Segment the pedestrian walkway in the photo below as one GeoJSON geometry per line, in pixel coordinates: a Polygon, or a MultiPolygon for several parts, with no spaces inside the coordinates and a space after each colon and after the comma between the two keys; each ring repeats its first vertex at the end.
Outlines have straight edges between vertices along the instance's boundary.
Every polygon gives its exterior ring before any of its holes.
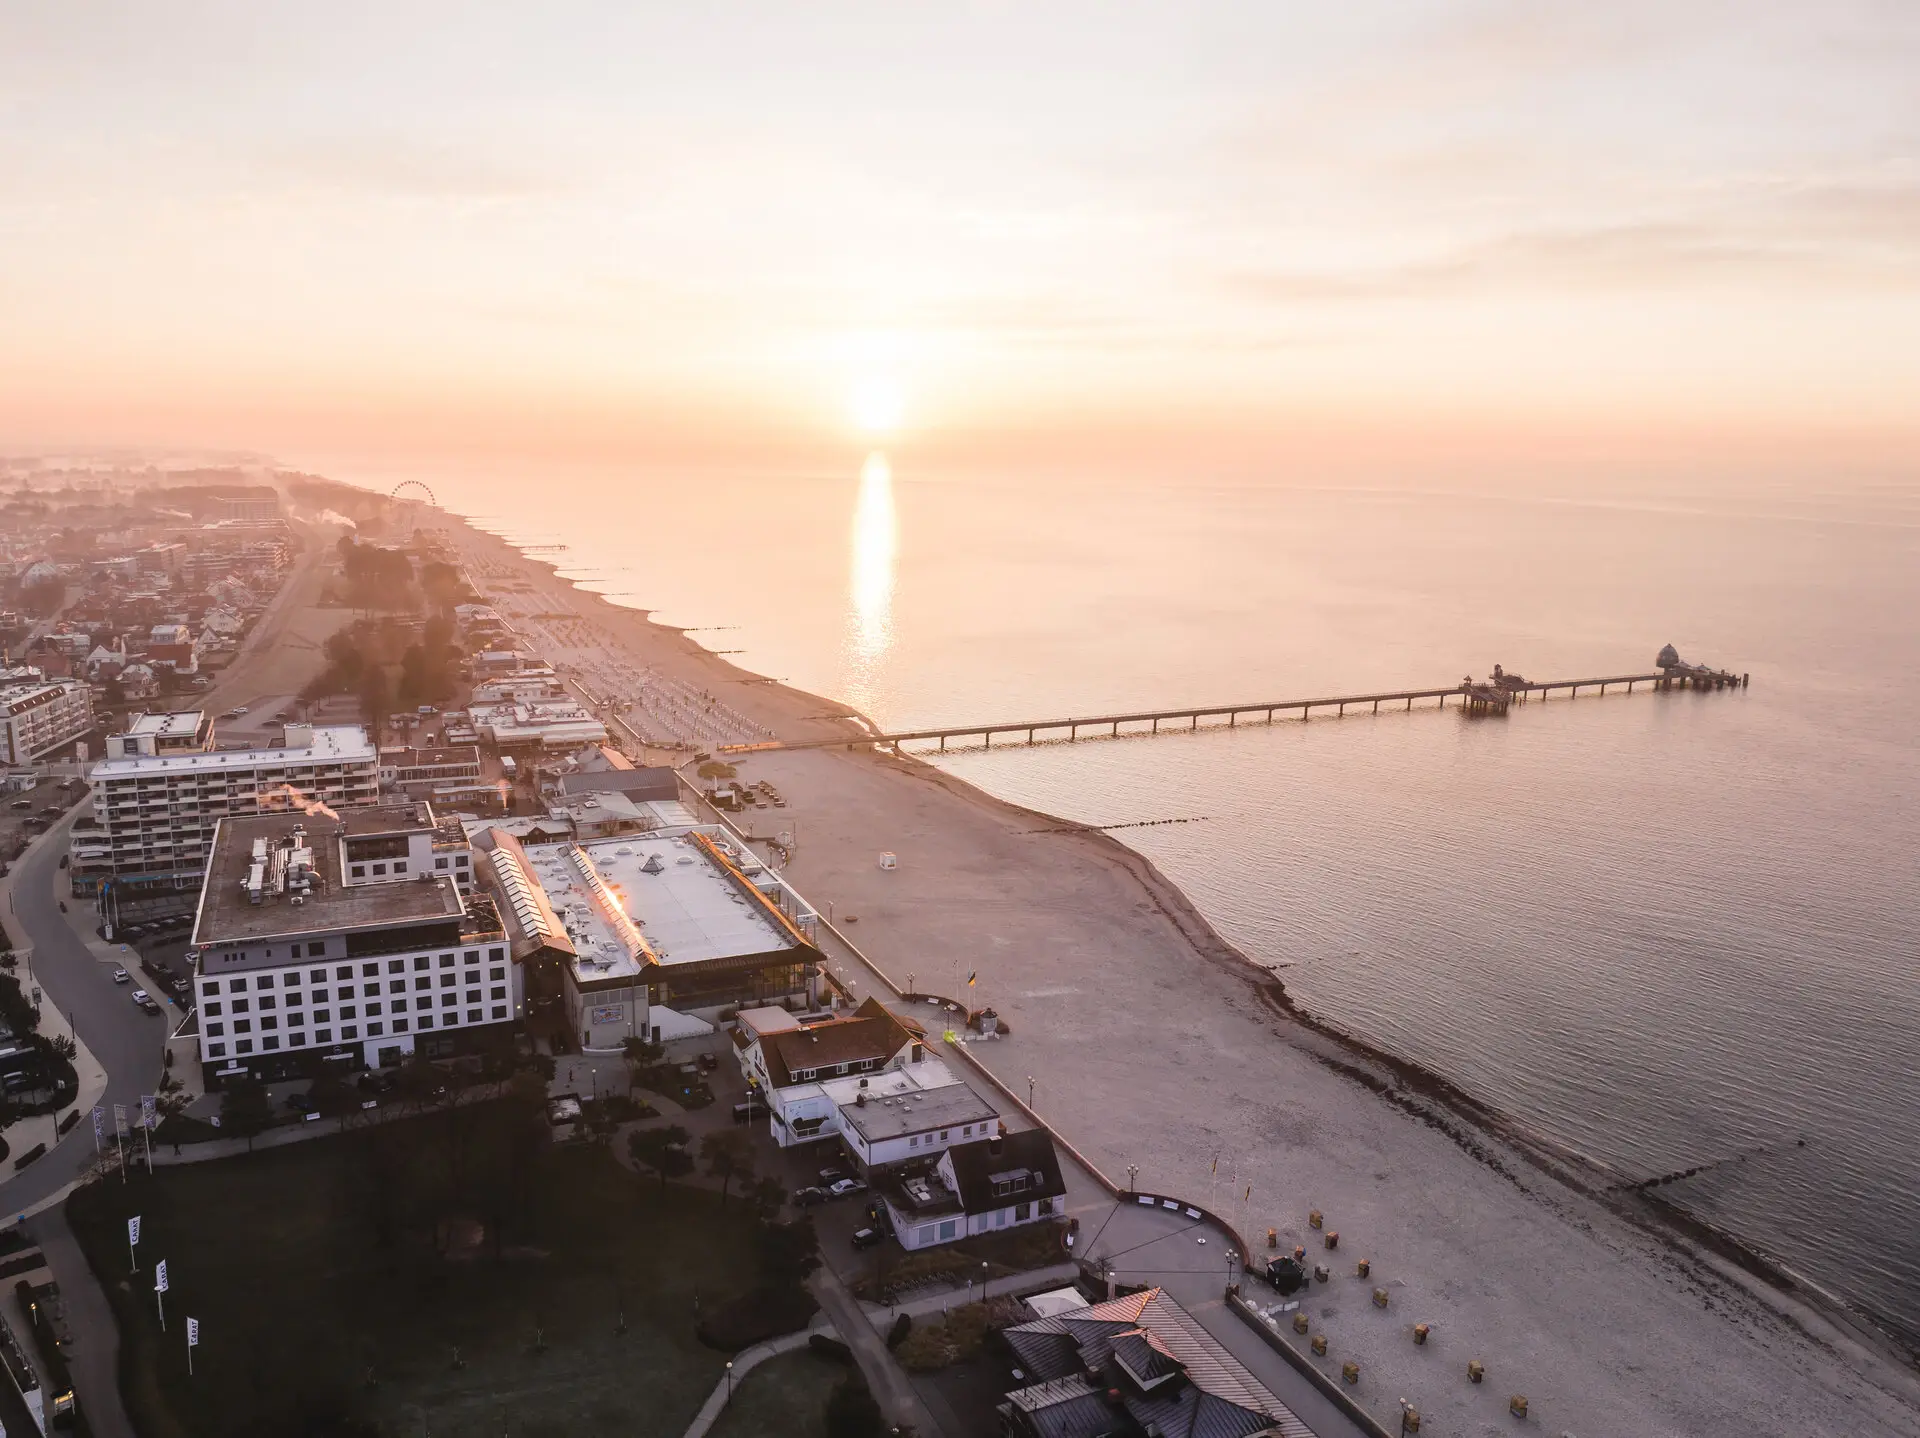
{"type": "Polygon", "coordinates": [[[834,1325],[822,1315],[806,1329],[741,1350],[731,1361],[730,1370],[714,1388],[685,1433],[685,1438],[703,1438],[731,1400],[732,1390],[756,1367],[773,1357],[805,1347],[815,1334],[832,1334],[834,1325]]]}
{"type": "Polygon", "coordinates": [[[891,1424],[904,1425],[921,1434],[932,1435],[941,1432],[912,1383],[865,1310],[830,1267],[824,1264],[815,1274],[809,1285],[851,1352],[886,1420],[891,1424]]]}
{"type": "Polygon", "coordinates": [[[54,1204],[28,1222],[28,1233],[39,1246],[59,1288],[73,1342],[65,1351],[80,1407],[95,1438],[136,1438],[122,1401],[118,1379],[118,1332],[108,1300],[68,1225],[62,1205],[54,1204]]]}

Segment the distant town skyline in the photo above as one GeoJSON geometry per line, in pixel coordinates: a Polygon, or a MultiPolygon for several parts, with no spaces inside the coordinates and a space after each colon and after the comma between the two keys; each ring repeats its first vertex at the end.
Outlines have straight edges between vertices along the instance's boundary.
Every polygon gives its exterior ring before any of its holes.
{"type": "Polygon", "coordinates": [[[1911,466],[1920,352],[1920,10],[1895,3],[1695,3],[1542,9],[1516,4],[890,6],[339,6],[15,7],[0,17],[0,444],[224,446],[305,457],[849,467],[876,444],[926,470],[980,466],[1247,471],[1298,461],[1337,467],[1653,460],[1663,465],[1911,466]]]}

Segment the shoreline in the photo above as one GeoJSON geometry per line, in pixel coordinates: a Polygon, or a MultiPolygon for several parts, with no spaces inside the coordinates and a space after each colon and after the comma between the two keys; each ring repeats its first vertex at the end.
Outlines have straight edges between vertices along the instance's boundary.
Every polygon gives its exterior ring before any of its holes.
{"type": "MultiPolygon", "coordinates": [[[[1195,958],[1245,989],[1280,1040],[1350,1085],[1439,1134],[1479,1166],[1550,1209],[1560,1205],[1534,1190],[1555,1185],[1591,1202],[1686,1265],[1737,1286],[1815,1348],[1854,1367],[1888,1365],[1895,1382],[1874,1386],[1902,1402],[1914,1402],[1915,1352],[1897,1326],[1808,1281],[1762,1251],[1483,1103],[1444,1076],[1369,1043],[1293,1002],[1282,980],[1223,938],[1187,895],[1144,856],[1106,833],[1069,826],[1051,833],[1124,873],[1195,958]]],[[[832,738],[847,734],[849,725],[872,732],[870,721],[840,701],[809,693],[747,671],[690,639],[688,629],[655,621],[648,610],[621,604],[562,575],[555,560],[526,554],[503,537],[449,515],[452,524],[501,556],[522,585],[566,591],[580,618],[604,621],[635,660],[660,667],[665,658],[713,683],[742,683],[753,707],[786,737],[832,738]],[[641,634],[620,637],[619,629],[638,625],[641,634]],[[675,654],[654,654],[663,641],[675,654]]],[[[1007,802],[919,757],[864,750],[861,760],[932,785],[948,797],[995,816],[1062,822],[1057,817],[1007,802]]]]}

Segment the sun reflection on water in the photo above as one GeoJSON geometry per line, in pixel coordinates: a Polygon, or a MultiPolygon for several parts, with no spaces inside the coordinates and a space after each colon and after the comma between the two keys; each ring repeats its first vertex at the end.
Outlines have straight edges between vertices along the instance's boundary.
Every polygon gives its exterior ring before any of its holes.
{"type": "Polygon", "coordinates": [[[865,461],[852,522],[849,582],[850,611],[847,648],[850,674],[849,697],[857,708],[868,712],[875,697],[875,675],[893,640],[893,600],[896,572],[898,532],[890,465],[884,455],[874,451],[865,461]]]}

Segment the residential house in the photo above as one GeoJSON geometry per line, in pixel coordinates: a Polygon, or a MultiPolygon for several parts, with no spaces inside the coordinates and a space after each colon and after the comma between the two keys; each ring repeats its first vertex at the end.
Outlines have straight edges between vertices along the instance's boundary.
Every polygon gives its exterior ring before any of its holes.
{"type": "Polygon", "coordinates": [[[935,1246],[966,1237],[1053,1219],[1064,1211],[1065,1182],[1051,1135],[1042,1128],[1007,1134],[996,1132],[952,1145],[929,1165],[900,1170],[877,1189],[902,1247],[912,1250],[935,1246]]]}

